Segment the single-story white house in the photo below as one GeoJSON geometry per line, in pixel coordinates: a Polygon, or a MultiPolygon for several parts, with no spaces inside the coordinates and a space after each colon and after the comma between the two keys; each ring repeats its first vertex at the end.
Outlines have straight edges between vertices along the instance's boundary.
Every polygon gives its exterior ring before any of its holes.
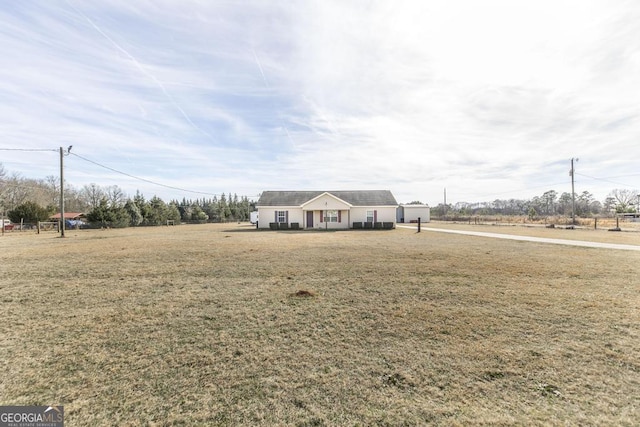
{"type": "Polygon", "coordinates": [[[359,191],[266,191],[262,193],[257,205],[259,219],[258,228],[263,229],[267,228],[278,229],[290,228],[309,229],[385,228],[394,228],[396,220],[396,209],[399,205],[392,193],[387,190],[363,190],[359,191]]]}
{"type": "Polygon", "coordinates": [[[402,204],[398,207],[397,214],[397,223],[417,223],[419,218],[421,222],[430,222],[430,207],[426,205],[422,204],[402,204]]]}

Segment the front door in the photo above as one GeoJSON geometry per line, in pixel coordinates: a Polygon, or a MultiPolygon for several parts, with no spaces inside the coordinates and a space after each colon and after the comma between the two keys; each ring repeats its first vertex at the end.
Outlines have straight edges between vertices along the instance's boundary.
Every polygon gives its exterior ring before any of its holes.
{"type": "Polygon", "coordinates": [[[307,215],[306,224],[307,228],[313,228],[314,225],[313,224],[314,212],[312,211],[307,211],[307,215]]]}

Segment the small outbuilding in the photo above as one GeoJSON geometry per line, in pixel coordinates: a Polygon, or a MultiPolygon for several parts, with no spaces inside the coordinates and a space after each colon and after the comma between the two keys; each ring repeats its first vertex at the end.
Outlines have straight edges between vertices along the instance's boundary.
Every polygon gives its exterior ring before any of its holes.
{"type": "MultiPolygon", "coordinates": [[[[85,218],[85,214],[80,212],[65,212],[64,215],[64,219],[67,220],[82,220],[85,218]]],[[[60,219],[60,213],[58,212],[50,217],[50,221],[59,221],[60,219]]]]}
{"type": "MultiPolygon", "coordinates": [[[[86,214],[79,212],[64,212],[65,226],[67,228],[80,228],[86,225],[86,214]]],[[[50,217],[50,221],[55,222],[60,222],[60,213],[58,212],[50,217]]]]}
{"type": "Polygon", "coordinates": [[[396,211],[398,204],[392,193],[388,190],[360,190],[358,191],[266,191],[262,193],[257,205],[259,219],[258,228],[287,229],[338,229],[361,228],[394,228],[396,220],[396,211]]]}
{"type": "Polygon", "coordinates": [[[426,205],[420,204],[401,204],[397,210],[397,223],[417,223],[419,219],[422,223],[426,222],[430,222],[430,207],[426,205]]]}

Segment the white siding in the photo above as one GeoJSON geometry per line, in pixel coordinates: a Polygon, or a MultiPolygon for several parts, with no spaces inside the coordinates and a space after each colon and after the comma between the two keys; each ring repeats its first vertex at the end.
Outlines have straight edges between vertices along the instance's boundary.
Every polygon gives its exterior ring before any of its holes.
{"type": "Polygon", "coordinates": [[[259,216],[258,228],[262,229],[266,229],[270,228],[270,223],[275,222],[275,215],[276,211],[288,211],[288,223],[290,224],[295,222],[299,223],[299,227],[302,228],[303,226],[303,212],[301,208],[297,207],[275,207],[277,208],[270,207],[266,208],[260,207],[258,208],[259,216]]]}
{"type": "Polygon", "coordinates": [[[302,228],[304,223],[303,213],[302,209],[298,208],[294,208],[296,209],[288,209],[289,213],[289,224],[294,223],[298,223],[300,228],[302,228]]]}
{"type": "Polygon", "coordinates": [[[340,200],[332,196],[325,194],[310,202],[303,205],[304,210],[342,210],[349,209],[349,205],[343,201],[340,200]]]}
{"type": "Polygon", "coordinates": [[[329,210],[340,210],[340,222],[325,222],[323,218],[323,222],[320,222],[321,213],[325,211],[318,210],[314,212],[314,229],[347,229],[351,227],[351,224],[349,220],[349,216],[350,214],[348,210],[334,209],[329,210]]]}
{"type": "Polygon", "coordinates": [[[430,209],[428,206],[418,205],[404,205],[404,223],[417,222],[418,218],[420,218],[421,222],[430,222],[430,209]]]}
{"type": "Polygon", "coordinates": [[[353,222],[366,222],[367,218],[367,211],[377,211],[377,222],[393,222],[395,225],[396,219],[396,206],[385,206],[383,207],[354,207],[351,209],[350,222],[350,226],[352,227],[353,222]]]}
{"type": "Polygon", "coordinates": [[[278,211],[288,211],[288,225],[295,222],[299,223],[300,228],[307,228],[306,217],[308,210],[313,210],[313,229],[347,229],[353,227],[353,222],[365,222],[367,217],[367,211],[377,211],[376,222],[396,222],[396,206],[368,207],[352,207],[350,208],[340,201],[330,197],[326,199],[323,197],[318,200],[319,205],[313,204],[314,210],[311,205],[305,205],[305,209],[298,207],[258,207],[259,222],[257,226],[261,229],[270,229],[270,223],[275,221],[275,213],[278,211]],[[330,222],[320,221],[321,213],[327,210],[340,210],[340,222],[330,222]]]}

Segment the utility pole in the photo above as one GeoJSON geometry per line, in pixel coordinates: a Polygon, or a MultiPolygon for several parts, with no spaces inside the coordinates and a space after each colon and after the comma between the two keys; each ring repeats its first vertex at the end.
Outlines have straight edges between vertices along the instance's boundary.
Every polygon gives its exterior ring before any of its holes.
{"type": "Polygon", "coordinates": [[[65,232],[64,209],[64,164],[63,166],[64,152],[63,147],[59,147],[60,153],[60,223],[59,230],[60,228],[61,237],[64,238],[65,236],[65,232]]]}
{"type": "MultiPolygon", "coordinates": [[[[65,230],[64,207],[64,165],[63,158],[64,160],[65,151],[62,146],[59,148],[60,154],[60,227],[59,227],[61,235],[60,237],[65,238],[65,230]]],[[[69,146],[66,152],[67,156],[70,152],[72,146],[69,146]]]]}
{"type": "Polygon", "coordinates": [[[571,178],[572,194],[572,225],[575,225],[575,195],[574,176],[575,171],[574,166],[574,159],[576,163],[580,159],[574,158],[576,159],[572,158],[571,161],[571,167],[570,174],[571,178]]]}
{"type": "Polygon", "coordinates": [[[444,188],[444,209],[443,207],[444,219],[446,220],[447,203],[446,198],[446,188],[444,188]]]}

